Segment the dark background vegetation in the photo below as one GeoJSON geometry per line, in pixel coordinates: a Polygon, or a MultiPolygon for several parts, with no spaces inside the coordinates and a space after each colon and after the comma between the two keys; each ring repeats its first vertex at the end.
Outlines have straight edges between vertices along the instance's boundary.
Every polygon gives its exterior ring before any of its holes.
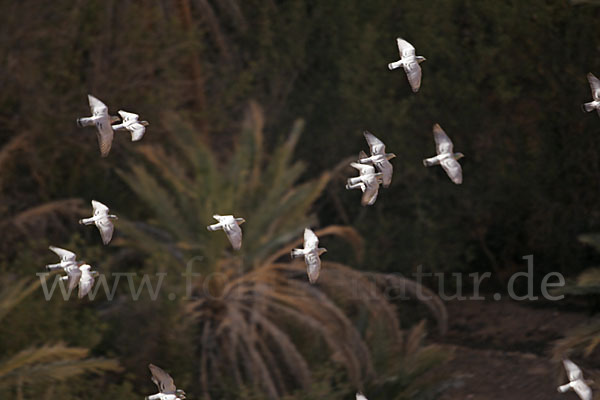
{"type": "MultiPolygon", "coordinates": [[[[510,275],[525,268],[524,255],[534,254],[537,282],[546,272],[557,271],[571,279],[600,260],[594,249],[577,240],[580,234],[600,231],[600,120],[596,113],[582,114],[580,104],[591,99],[586,73],[600,74],[599,7],[590,2],[576,6],[561,0],[500,1],[496,0],[359,0],[295,1],[263,0],[51,1],[0,1],[0,161],[1,271],[8,287],[53,261],[48,244],[73,249],[103,271],[180,271],[183,265],[130,244],[135,235],[117,231],[114,245],[102,248],[96,230],[79,227],[76,220],[89,214],[89,200],[101,200],[133,227],[136,221],[162,228],[189,245],[183,258],[206,252],[192,247],[200,236],[180,234],[166,225],[149,200],[156,191],[135,185],[137,167],[159,174],[146,146],[163,149],[174,164],[184,158],[177,137],[203,142],[220,170],[228,170],[249,121],[261,126],[266,161],[286,141],[298,117],[305,123],[291,158],[306,165],[288,185],[309,183],[331,170],[330,179],[314,200],[309,194],[297,227],[309,220],[316,228],[337,225],[352,226],[364,239],[365,257],[356,259],[345,243],[326,237],[327,257],[358,270],[410,275],[420,265],[432,272],[494,272],[485,290],[503,290],[510,275]],[[361,208],[358,193],[343,189],[351,168],[335,169],[341,161],[367,147],[361,132],[366,128],[382,139],[394,154],[394,181],[373,207],[361,208]],[[117,133],[109,158],[100,158],[93,129],[77,129],[75,119],[89,114],[86,95],[90,93],[105,101],[113,115],[119,109],[136,112],[151,123],[142,142],[132,144],[126,134],[117,133]],[[420,160],[435,153],[431,127],[439,122],[453,140],[457,151],[463,152],[464,184],[454,186],[440,168],[425,169],[420,160]],[[413,95],[402,71],[388,71],[386,64],[399,58],[395,37],[407,38],[425,58],[421,91],[413,95]]],[[[39,290],[16,307],[0,329],[0,362],[31,346],[62,342],[90,350],[92,356],[119,360],[121,372],[78,377],[67,383],[17,386],[14,376],[6,386],[23,398],[59,396],[64,399],[135,398],[154,392],[145,365],[152,361],[173,373],[177,383],[198,398],[202,396],[274,396],[258,384],[231,390],[200,388],[199,336],[179,314],[184,306],[178,302],[127,302],[43,301],[39,290]]],[[[353,393],[333,356],[314,371],[312,395],[339,399],[353,393]]],[[[180,211],[202,230],[210,221],[219,198],[180,211]]],[[[356,380],[377,389],[381,397],[413,396],[372,376],[356,380]]],[[[260,193],[249,192],[243,211],[264,210],[260,193]]],[[[319,359],[308,338],[294,337],[309,361],[319,359]]],[[[304,397],[293,385],[276,393],[304,397]]],[[[426,315],[404,311],[413,322],[426,315]]],[[[176,189],[167,189],[182,210],[176,189]]],[[[261,258],[259,249],[244,265],[261,258]]]]}

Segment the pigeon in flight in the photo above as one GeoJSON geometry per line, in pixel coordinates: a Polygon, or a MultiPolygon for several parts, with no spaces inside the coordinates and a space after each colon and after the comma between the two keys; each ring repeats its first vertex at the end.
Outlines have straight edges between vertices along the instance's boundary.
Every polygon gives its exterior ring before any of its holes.
{"type": "MultiPolygon", "coordinates": [[[[382,173],[376,173],[375,168],[371,165],[367,165],[353,162],[350,165],[359,171],[359,176],[347,179],[346,189],[355,189],[360,188],[363,193],[361,203],[363,206],[368,205],[373,205],[377,198],[380,183],[382,182],[382,173]]],[[[362,150],[359,155],[359,159],[364,159],[368,157],[366,155],[362,150]]]]}
{"type": "Polygon", "coordinates": [[[59,256],[60,262],[56,264],[52,264],[46,265],[46,269],[51,270],[57,269],[61,269],[65,270],[72,267],[78,267],[78,262],[76,259],[76,254],[68,250],[60,248],[53,246],[49,246],[49,249],[59,256]]]}
{"type": "Polygon", "coordinates": [[[595,108],[600,116],[600,79],[599,79],[591,73],[588,73],[587,78],[589,82],[591,88],[593,101],[588,103],[583,104],[583,110],[587,112],[592,112],[595,108]]]}
{"type": "Polygon", "coordinates": [[[356,395],[356,400],[368,400],[361,392],[357,392],[356,395]]]}
{"type": "Polygon", "coordinates": [[[156,394],[146,397],[145,400],[182,400],[186,399],[184,390],[177,389],[171,376],[166,372],[160,368],[152,364],[148,364],[152,375],[152,380],[157,386],[160,391],[156,394]]]}
{"type": "Polygon", "coordinates": [[[236,250],[240,250],[242,243],[242,231],[239,225],[240,225],[246,221],[242,218],[234,218],[233,215],[227,215],[223,216],[219,215],[212,215],[219,223],[207,226],[208,231],[213,231],[221,229],[224,230],[232,246],[236,250]]]}
{"type": "Polygon", "coordinates": [[[146,127],[150,124],[146,121],[139,121],[139,115],[121,110],[117,111],[121,117],[123,121],[121,124],[112,125],[112,129],[116,131],[119,130],[126,130],[130,132],[132,141],[137,141],[141,139],[144,135],[146,127]]]}
{"type": "Polygon", "coordinates": [[[318,248],[319,240],[315,233],[310,228],[305,228],[304,233],[304,249],[293,249],[291,252],[291,258],[304,257],[307,268],[307,272],[310,284],[314,284],[318,278],[321,267],[320,255],[328,251],[324,248],[318,248]]]}
{"type": "Polygon", "coordinates": [[[92,115],[91,117],[83,117],[77,119],[77,124],[79,127],[83,127],[95,125],[97,129],[97,134],[101,155],[102,157],[106,157],[109,153],[111,148],[114,134],[111,124],[113,122],[118,121],[118,117],[114,117],[109,115],[107,106],[101,101],[92,95],[88,95],[88,99],[92,115]]]}
{"type": "Polygon", "coordinates": [[[580,368],[570,360],[566,359],[563,362],[569,381],[569,383],[558,387],[558,391],[562,393],[569,391],[570,389],[574,390],[577,395],[583,400],[592,400],[592,393],[591,389],[586,381],[584,381],[582,372],[580,368]]]}
{"type": "Polygon", "coordinates": [[[371,157],[358,158],[361,164],[373,164],[382,174],[382,182],[384,187],[388,187],[391,182],[393,171],[393,165],[388,161],[396,156],[392,153],[385,153],[385,144],[380,140],[368,131],[364,131],[364,136],[370,148],[371,157]]]}
{"type": "Polygon", "coordinates": [[[412,89],[415,93],[419,90],[421,83],[422,72],[419,64],[427,59],[421,56],[416,56],[415,49],[413,45],[401,38],[397,38],[397,44],[399,49],[401,60],[394,62],[388,64],[388,68],[392,70],[403,67],[408,78],[408,80],[412,89]]]}
{"type": "Polygon", "coordinates": [[[435,124],[433,130],[434,138],[436,145],[437,156],[436,156],[423,160],[423,164],[427,167],[441,164],[442,168],[444,169],[451,180],[456,184],[462,184],[462,169],[457,160],[465,156],[461,153],[453,153],[453,143],[444,131],[439,124],[435,124]]]}
{"type": "Polygon", "coordinates": [[[103,242],[106,246],[110,242],[113,234],[114,226],[111,219],[118,219],[117,215],[108,214],[109,208],[105,205],[95,200],[92,200],[93,211],[93,215],[92,217],[79,220],[79,224],[88,225],[95,224],[100,232],[103,242]]]}

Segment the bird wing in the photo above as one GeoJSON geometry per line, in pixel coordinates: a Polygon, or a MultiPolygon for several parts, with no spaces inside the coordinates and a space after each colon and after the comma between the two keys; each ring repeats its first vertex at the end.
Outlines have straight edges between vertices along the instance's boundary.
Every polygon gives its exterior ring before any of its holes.
{"type": "Polygon", "coordinates": [[[176,394],[176,387],[172,378],[170,375],[160,368],[152,364],[149,364],[149,368],[151,372],[152,376],[152,381],[156,384],[159,389],[160,393],[165,394],[176,394]]]}
{"type": "Polygon", "coordinates": [[[591,88],[592,92],[593,99],[597,101],[600,101],[600,79],[597,78],[594,74],[590,73],[588,73],[587,78],[591,88]]]}
{"type": "Polygon", "coordinates": [[[307,267],[307,273],[309,280],[311,284],[315,283],[318,279],[321,267],[321,261],[319,257],[316,252],[312,252],[305,255],[305,260],[307,267]]]}
{"type": "Polygon", "coordinates": [[[375,173],[375,169],[372,165],[356,163],[354,162],[350,164],[351,166],[359,171],[360,175],[361,176],[375,173]]]}
{"type": "Polygon", "coordinates": [[[49,249],[59,256],[62,262],[63,261],[76,261],[76,254],[72,252],[65,249],[60,248],[52,246],[49,246],[49,249]]]}
{"type": "Polygon", "coordinates": [[[128,127],[129,132],[130,130],[131,136],[131,140],[134,141],[138,141],[142,139],[145,133],[145,129],[146,129],[144,125],[140,123],[134,123],[128,127]]]}
{"type": "Polygon", "coordinates": [[[368,158],[367,154],[362,150],[359,152],[358,159],[359,160],[363,159],[368,158]]]}
{"type": "Polygon", "coordinates": [[[101,101],[95,97],[91,95],[88,94],[88,99],[89,105],[93,115],[96,116],[101,116],[106,115],[108,118],[108,107],[101,101]]]}
{"type": "Polygon", "coordinates": [[[242,231],[239,225],[235,222],[234,223],[227,225],[226,233],[229,240],[232,246],[235,250],[239,250],[241,248],[242,242],[242,231]]]}
{"type": "Polygon", "coordinates": [[[368,400],[361,392],[357,392],[356,395],[356,400],[368,400]]]}
{"type": "Polygon", "coordinates": [[[456,184],[462,184],[462,170],[461,166],[459,162],[453,158],[448,158],[441,161],[441,165],[446,172],[450,179],[456,184]]]}
{"type": "Polygon", "coordinates": [[[307,228],[305,228],[304,235],[304,249],[307,250],[315,249],[318,247],[319,241],[318,237],[317,236],[311,229],[307,228]]]}
{"type": "Polygon", "coordinates": [[[94,122],[97,128],[97,134],[101,155],[102,157],[106,157],[110,151],[112,144],[114,132],[113,132],[108,115],[106,115],[94,122]]]}
{"type": "Polygon", "coordinates": [[[86,271],[87,272],[82,273],[81,277],[79,281],[79,285],[78,298],[82,298],[88,294],[92,288],[94,283],[94,278],[91,273],[86,271]]]}
{"type": "Polygon", "coordinates": [[[130,113],[122,110],[119,110],[118,112],[122,119],[124,124],[130,123],[137,122],[139,118],[139,115],[134,113],[130,113]]]}
{"type": "Polygon", "coordinates": [[[403,65],[404,69],[413,92],[417,92],[420,89],[422,76],[422,71],[420,65],[415,61],[410,63],[403,65]]]}
{"type": "Polygon", "coordinates": [[[387,160],[387,159],[377,164],[382,173],[383,185],[384,187],[388,187],[391,183],[393,172],[393,167],[389,160],[387,160]]]}
{"type": "Polygon", "coordinates": [[[415,47],[405,40],[401,38],[397,38],[397,43],[399,50],[399,52],[402,58],[406,57],[415,56],[415,47]]]}
{"type": "Polygon", "coordinates": [[[433,128],[434,139],[436,144],[436,148],[437,154],[453,153],[453,143],[439,124],[435,124],[433,128]]]}
{"type": "Polygon", "coordinates": [[[562,361],[568,377],[569,381],[573,381],[583,379],[583,375],[581,370],[576,364],[571,361],[567,359],[566,359],[562,361]]]}
{"type": "Polygon", "coordinates": [[[80,269],[78,268],[80,267],[74,267],[67,269],[68,283],[68,287],[69,291],[71,291],[80,283],[80,279],[82,274],[80,269]]]}
{"type": "Polygon", "coordinates": [[[109,211],[109,209],[107,206],[100,202],[95,200],[92,200],[93,211],[93,215],[96,216],[103,215],[107,215],[109,211]]]}
{"type": "Polygon", "coordinates": [[[368,205],[373,205],[375,202],[377,198],[378,194],[379,185],[380,184],[377,183],[373,184],[366,184],[363,193],[361,200],[361,203],[363,206],[368,205]]]}
{"type": "Polygon", "coordinates": [[[108,217],[104,217],[94,222],[99,231],[103,242],[106,246],[111,240],[113,235],[114,230],[114,226],[108,217]]]}
{"type": "Polygon", "coordinates": [[[582,400],[592,400],[592,391],[590,387],[581,379],[576,381],[573,385],[573,389],[582,400]]]}
{"type": "Polygon", "coordinates": [[[370,148],[371,154],[374,155],[385,154],[385,144],[380,140],[368,131],[364,131],[364,136],[370,148]]]}

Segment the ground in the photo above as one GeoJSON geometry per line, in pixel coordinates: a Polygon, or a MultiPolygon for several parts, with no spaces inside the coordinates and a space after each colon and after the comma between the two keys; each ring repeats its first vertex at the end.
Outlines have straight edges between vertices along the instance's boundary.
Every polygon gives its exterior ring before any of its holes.
{"type": "MultiPolygon", "coordinates": [[[[557,392],[556,387],[567,379],[562,370],[562,364],[557,360],[552,360],[552,344],[571,328],[588,320],[589,316],[583,308],[569,305],[531,303],[504,300],[500,301],[448,301],[449,331],[444,337],[432,338],[436,342],[454,348],[454,358],[435,372],[452,376],[441,393],[439,400],[555,400],[577,400],[577,395],[572,392],[564,394],[557,392]]],[[[600,364],[598,359],[585,359],[582,365],[584,376],[594,375],[600,364]]],[[[600,399],[600,387],[595,386],[595,399],[600,399]]]]}

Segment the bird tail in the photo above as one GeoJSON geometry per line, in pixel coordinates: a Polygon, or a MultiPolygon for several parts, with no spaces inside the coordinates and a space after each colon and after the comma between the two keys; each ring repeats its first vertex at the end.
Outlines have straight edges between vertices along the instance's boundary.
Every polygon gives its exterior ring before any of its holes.
{"type": "Polygon", "coordinates": [[[304,256],[304,251],[301,249],[293,249],[291,252],[291,258],[296,258],[304,256]]]}
{"type": "Polygon", "coordinates": [[[219,229],[220,228],[220,224],[215,224],[207,226],[207,230],[211,231],[215,231],[219,229]]]}
{"type": "Polygon", "coordinates": [[[399,68],[401,65],[402,67],[402,61],[397,61],[395,62],[389,63],[388,66],[389,69],[392,70],[399,68]]]}
{"type": "Polygon", "coordinates": [[[435,164],[428,159],[424,159],[423,161],[423,165],[427,167],[432,166],[435,164]]]}
{"type": "Polygon", "coordinates": [[[564,385],[560,386],[556,389],[560,392],[563,393],[567,392],[571,388],[570,384],[566,384],[564,385]]]}
{"type": "Polygon", "coordinates": [[[594,104],[594,102],[589,102],[591,103],[586,103],[582,105],[582,110],[585,112],[590,112],[594,110],[595,109],[594,104]]]}
{"type": "Polygon", "coordinates": [[[77,118],[76,122],[78,127],[80,127],[80,128],[85,126],[82,121],[82,118],[77,118]]]}

